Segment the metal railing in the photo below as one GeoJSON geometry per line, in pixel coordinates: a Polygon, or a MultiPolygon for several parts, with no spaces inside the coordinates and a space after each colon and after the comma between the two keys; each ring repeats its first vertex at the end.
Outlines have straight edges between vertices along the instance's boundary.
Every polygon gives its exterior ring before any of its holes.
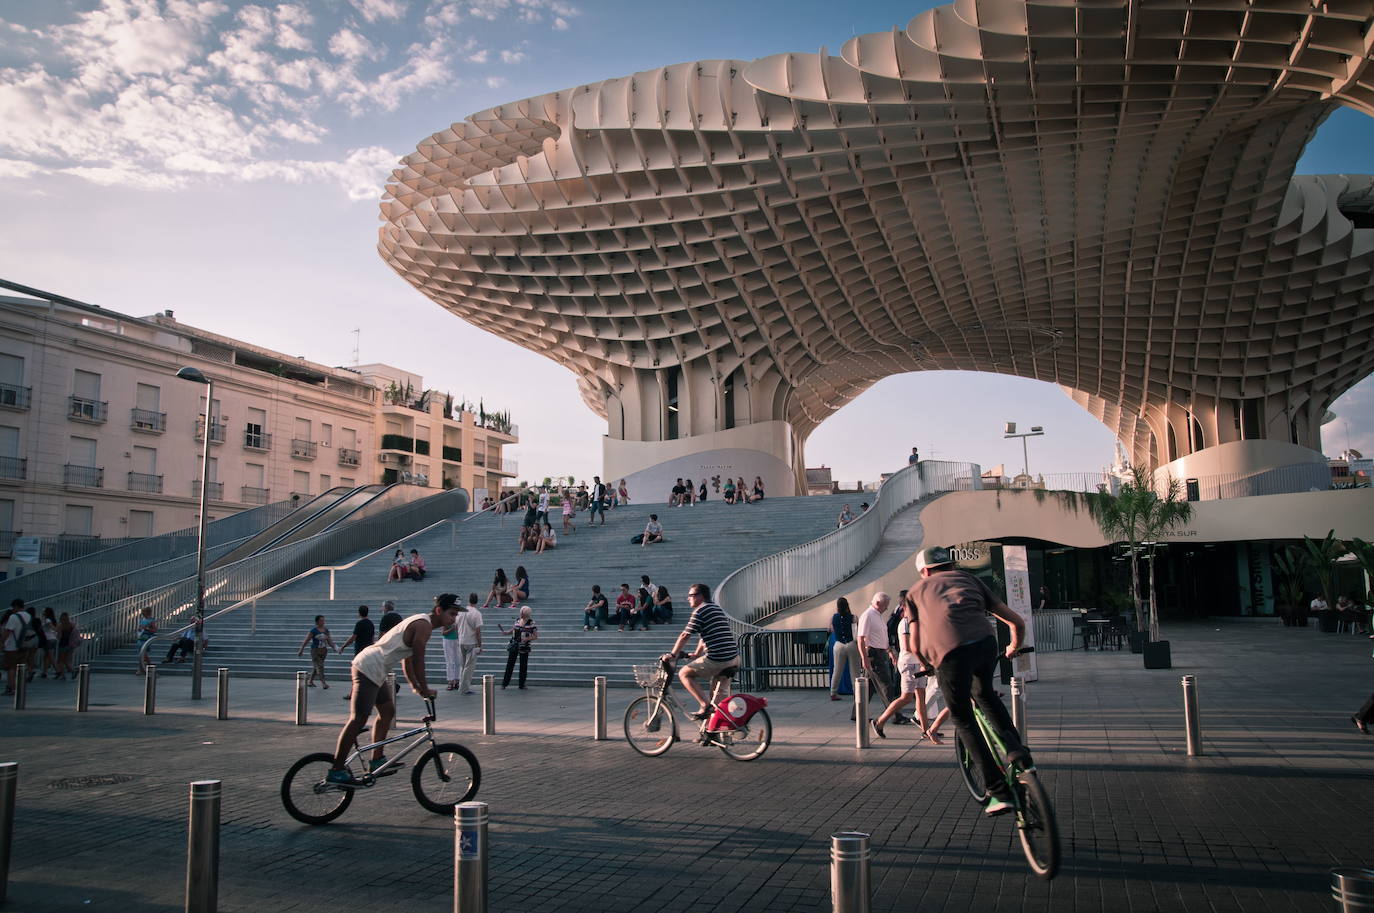
{"type": "MultiPolygon", "coordinates": [[[[1198,500],[1212,500],[1332,489],[1338,487],[1333,482],[1330,468],[1325,462],[1308,462],[1277,467],[1250,472],[1220,474],[1179,479],[1183,496],[1187,496],[1188,482],[1196,482],[1198,500]]],[[[1162,471],[1153,478],[1157,489],[1167,486],[1167,476],[1162,471]]]]}
{"type": "Polygon", "coordinates": [[[69,406],[68,417],[75,420],[93,423],[105,423],[109,403],[85,398],[74,396],[69,396],[69,406]]]}
{"type": "Polygon", "coordinates": [[[243,446],[247,449],[262,451],[270,451],[272,448],[272,435],[269,433],[257,432],[246,430],[244,436],[244,442],[243,446]]]}
{"type": "Polygon", "coordinates": [[[8,557],[12,555],[15,540],[22,535],[22,531],[8,530],[0,530],[0,557],[8,557]]]}
{"type": "Polygon", "coordinates": [[[268,488],[249,486],[245,485],[241,487],[241,499],[242,503],[255,504],[265,504],[269,502],[270,492],[268,488]]]}
{"type": "Polygon", "coordinates": [[[63,485],[98,488],[103,487],[103,468],[70,464],[65,464],[63,468],[63,485]]]}
{"type": "MultiPolygon", "coordinates": [[[[7,605],[16,597],[32,602],[53,594],[73,594],[79,590],[86,590],[85,596],[76,597],[83,610],[138,591],[141,580],[148,580],[150,586],[172,574],[180,576],[193,573],[198,529],[193,526],[157,536],[114,540],[86,540],[76,544],[85,546],[84,551],[71,551],[69,542],[45,538],[40,560],[67,562],[0,581],[0,604],[7,605]],[[190,571],[164,570],[161,564],[175,560],[189,562],[190,571]]],[[[266,528],[291,512],[293,505],[289,502],[278,502],[207,523],[206,531],[207,547],[211,549],[230,547],[266,528]]]]}
{"type": "MultiPolygon", "coordinates": [[[[468,500],[465,492],[459,490],[439,494],[369,516],[341,528],[329,529],[313,536],[219,567],[208,568],[205,575],[205,605],[221,605],[215,616],[224,614],[224,609],[248,605],[267,592],[318,569],[327,570],[320,563],[340,554],[349,554],[366,549],[369,554],[344,566],[350,567],[417,534],[416,528],[427,530],[459,513],[466,514],[468,500]]],[[[175,625],[188,626],[196,607],[196,577],[192,576],[76,614],[79,628],[96,636],[100,653],[135,641],[140,610],[150,606],[159,627],[171,634],[175,625]]],[[[58,611],[70,611],[56,599],[44,601],[58,611]]]]}
{"type": "Polygon", "coordinates": [[[361,459],[361,455],[359,450],[347,448],[338,448],[338,464],[342,466],[359,466],[361,459]]]}
{"type": "Polygon", "coordinates": [[[1018,484],[1018,479],[1026,479],[1026,476],[1010,477],[1006,476],[983,480],[982,487],[986,490],[1045,490],[1096,493],[1119,494],[1122,479],[1104,472],[1081,472],[1079,473],[1059,473],[1045,474],[1029,477],[1030,484],[1018,484]]]}
{"type": "Polygon", "coordinates": [[[317,445],[312,441],[300,439],[292,439],[291,444],[291,456],[294,458],[315,460],[317,453],[317,445]]]}
{"type": "Polygon", "coordinates": [[[815,540],[757,560],[731,573],[717,586],[717,601],[725,608],[737,635],[756,628],[787,608],[819,594],[854,575],[876,554],[884,531],[893,516],[915,502],[934,493],[979,488],[979,470],[977,464],[936,461],[925,461],[905,467],[889,478],[876,493],[873,506],[850,523],[815,540]]]}
{"type": "Polygon", "coordinates": [[[12,384],[0,384],[0,408],[5,408],[17,410],[29,410],[31,403],[31,388],[12,384]]]}
{"type": "Polygon", "coordinates": [[[514,459],[501,458],[499,469],[500,473],[513,476],[518,475],[518,462],[514,459]]]}
{"type": "MultiPolygon", "coordinates": [[[[218,420],[210,422],[210,443],[224,444],[226,432],[226,424],[218,420]]],[[[203,417],[197,419],[196,423],[195,438],[198,442],[204,439],[206,423],[203,417]]]]}
{"type": "MultiPolygon", "coordinates": [[[[207,495],[210,500],[222,501],[224,494],[224,483],[220,482],[209,482],[207,495]]],[[[201,480],[197,479],[192,481],[192,497],[199,498],[201,491],[201,480]]]]}
{"type": "Polygon", "coordinates": [[[132,472],[128,472],[127,490],[134,492],[159,493],[163,492],[163,475],[132,472]]]}
{"type": "Polygon", "coordinates": [[[131,430],[147,433],[163,433],[166,429],[166,413],[137,408],[132,408],[131,413],[131,430]]]}
{"type": "Polygon", "coordinates": [[[26,479],[27,460],[23,458],[11,457],[0,457],[0,479],[21,480],[26,479]]]}

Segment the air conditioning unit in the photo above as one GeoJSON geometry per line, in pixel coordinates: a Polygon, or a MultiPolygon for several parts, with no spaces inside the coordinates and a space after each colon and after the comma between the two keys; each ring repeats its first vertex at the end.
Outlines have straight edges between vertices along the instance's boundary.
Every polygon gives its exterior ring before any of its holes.
{"type": "Polygon", "coordinates": [[[407,465],[409,461],[409,456],[404,454],[394,453],[384,453],[379,453],[379,462],[384,464],[407,465]]]}

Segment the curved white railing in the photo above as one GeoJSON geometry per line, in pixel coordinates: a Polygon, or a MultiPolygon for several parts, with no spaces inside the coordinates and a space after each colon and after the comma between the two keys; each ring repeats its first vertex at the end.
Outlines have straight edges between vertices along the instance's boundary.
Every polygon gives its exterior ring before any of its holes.
{"type": "Polygon", "coordinates": [[[932,493],[979,488],[980,472],[978,464],[923,460],[894,474],[878,489],[873,506],[851,523],[817,539],[758,560],[731,573],[717,586],[716,599],[730,617],[737,635],[755,628],[785,609],[821,593],[854,575],[872,558],[893,515],[932,493]]]}

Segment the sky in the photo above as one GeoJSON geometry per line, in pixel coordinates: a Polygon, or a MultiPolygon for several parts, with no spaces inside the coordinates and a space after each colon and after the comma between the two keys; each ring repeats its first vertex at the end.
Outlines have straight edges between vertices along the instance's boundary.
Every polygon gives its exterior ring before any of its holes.
{"type": "MultiPolygon", "coordinates": [[[[375,252],[381,189],[395,163],[431,134],[485,107],[675,62],[839,48],[850,36],[900,26],[931,3],[699,0],[693,4],[612,0],[301,0],[283,3],[212,0],[4,0],[0,16],[0,278],[141,317],[169,309],[184,323],[334,366],[383,362],[423,375],[427,385],[512,414],[522,439],[512,451],[525,478],[599,473],[605,423],[581,403],[571,371],[465,323],[429,301],[393,273],[375,252]]],[[[925,457],[1022,467],[1021,442],[1002,438],[1003,422],[1044,426],[1045,435],[1027,442],[1032,473],[1094,472],[1114,461],[1113,435],[1050,383],[987,374],[928,372],[888,377],[821,425],[807,442],[807,465],[828,465],[846,485],[901,467],[914,443],[925,457]]],[[[1342,110],[1325,123],[1298,169],[1300,173],[1374,172],[1374,119],[1342,110]]],[[[1332,407],[1339,417],[1325,429],[1324,450],[1334,456],[1349,445],[1374,454],[1374,379],[1365,379],[1332,407]]]]}

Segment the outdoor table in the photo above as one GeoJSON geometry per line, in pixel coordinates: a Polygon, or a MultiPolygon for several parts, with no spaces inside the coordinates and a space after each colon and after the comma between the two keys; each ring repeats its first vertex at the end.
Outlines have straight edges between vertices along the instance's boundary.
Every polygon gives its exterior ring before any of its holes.
{"type": "Polygon", "coordinates": [[[1105,635],[1110,624],[1110,619],[1087,619],[1087,624],[1095,626],[1088,630],[1092,632],[1092,637],[1096,640],[1099,651],[1103,650],[1105,645],[1105,635]]]}

